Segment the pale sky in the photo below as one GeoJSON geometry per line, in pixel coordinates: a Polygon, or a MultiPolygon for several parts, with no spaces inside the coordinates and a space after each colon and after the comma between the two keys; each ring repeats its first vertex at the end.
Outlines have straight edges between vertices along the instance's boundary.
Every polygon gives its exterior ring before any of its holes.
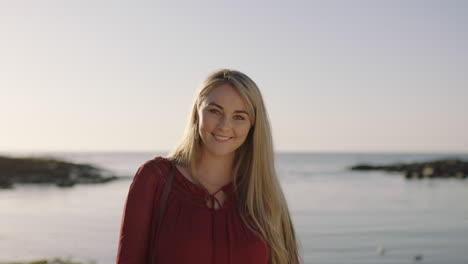
{"type": "Polygon", "coordinates": [[[263,94],[272,126],[276,151],[385,152],[468,152],[468,1],[159,1],[0,1],[0,151],[165,151],[173,149],[183,135],[194,94],[200,82],[212,71],[222,68],[237,69],[249,75],[259,86],[263,94]]]}

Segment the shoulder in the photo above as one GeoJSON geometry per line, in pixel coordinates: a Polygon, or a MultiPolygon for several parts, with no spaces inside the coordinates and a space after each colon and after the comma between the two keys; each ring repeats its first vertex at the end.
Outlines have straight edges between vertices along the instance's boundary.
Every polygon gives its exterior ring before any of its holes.
{"type": "Polygon", "coordinates": [[[156,157],[152,159],[145,161],[138,169],[134,177],[130,186],[129,197],[138,197],[137,200],[152,200],[153,195],[156,193],[160,193],[166,181],[166,177],[168,176],[170,167],[170,161],[165,158],[161,157],[156,157]]]}
{"type": "Polygon", "coordinates": [[[154,158],[146,161],[139,167],[135,176],[135,180],[140,179],[144,179],[148,181],[157,182],[164,180],[170,169],[170,161],[164,157],[158,156],[154,158]]]}

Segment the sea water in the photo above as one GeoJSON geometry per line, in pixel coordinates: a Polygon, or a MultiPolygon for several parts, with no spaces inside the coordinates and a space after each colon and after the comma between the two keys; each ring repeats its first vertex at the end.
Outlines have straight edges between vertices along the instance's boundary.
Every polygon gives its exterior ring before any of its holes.
{"type": "MultiPolygon", "coordinates": [[[[468,161],[468,154],[423,154],[333,153],[277,153],[276,164],[281,183],[287,199],[298,238],[300,242],[304,263],[339,264],[401,263],[468,264],[468,180],[449,179],[407,180],[399,173],[351,171],[349,167],[358,163],[389,164],[397,162],[414,162],[445,158],[459,158],[468,161]]],[[[88,185],[77,185],[71,188],[60,188],[50,184],[37,185],[27,184],[16,184],[13,190],[0,190],[0,262],[30,260],[45,258],[61,257],[84,261],[94,261],[100,264],[115,263],[121,217],[125,200],[132,178],[139,166],[147,160],[166,153],[131,152],[119,153],[112,152],[92,153],[25,153],[1,153],[5,155],[26,156],[49,156],[72,161],[90,163],[113,171],[123,178],[106,184],[88,185]]]]}

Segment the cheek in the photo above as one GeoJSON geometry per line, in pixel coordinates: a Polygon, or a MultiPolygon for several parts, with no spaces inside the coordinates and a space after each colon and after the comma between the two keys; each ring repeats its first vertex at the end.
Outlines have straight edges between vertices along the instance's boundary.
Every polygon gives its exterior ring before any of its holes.
{"type": "Polygon", "coordinates": [[[246,126],[239,127],[237,131],[238,136],[243,138],[247,136],[250,130],[250,125],[244,125],[246,126]]]}
{"type": "Polygon", "coordinates": [[[216,121],[211,118],[210,117],[205,115],[201,115],[200,118],[200,129],[207,130],[212,130],[216,123],[216,121]]]}

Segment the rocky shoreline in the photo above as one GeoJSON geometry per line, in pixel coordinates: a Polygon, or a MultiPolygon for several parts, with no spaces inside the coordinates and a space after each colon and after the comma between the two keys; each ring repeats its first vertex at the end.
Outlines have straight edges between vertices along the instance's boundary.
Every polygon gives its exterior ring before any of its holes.
{"type": "MultiPolygon", "coordinates": [[[[55,258],[53,259],[46,259],[36,260],[24,262],[16,262],[18,261],[12,262],[0,262],[0,264],[85,264],[85,263],[77,261],[74,261],[70,259],[55,258]]],[[[96,264],[96,262],[92,261],[87,263],[91,264],[96,264]]]]}
{"type": "Polygon", "coordinates": [[[15,183],[35,183],[39,184],[46,183],[50,183],[55,184],[60,187],[70,187],[76,184],[92,184],[108,182],[119,178],[106,170],[87,164],[79,164],[60,160],[52,158],[43,158],[31,157],[19,158],[0,156],[0,189],[13,188],[15,183]]]}
{"type": "Polygon", "coordinates": [[[468,177],[468,162],[457,159],[446,159],[442,160],[438,160],[416,163],[408,163],[406,164],[402,163],[387,165],[379,165],[361,164],[353,166],[349,169],[354,170],[366,171],[377,170],[381,170],[389,172],[402,172],[407,179],[443,178],[451,178],[464,179],[468,177]]]}

